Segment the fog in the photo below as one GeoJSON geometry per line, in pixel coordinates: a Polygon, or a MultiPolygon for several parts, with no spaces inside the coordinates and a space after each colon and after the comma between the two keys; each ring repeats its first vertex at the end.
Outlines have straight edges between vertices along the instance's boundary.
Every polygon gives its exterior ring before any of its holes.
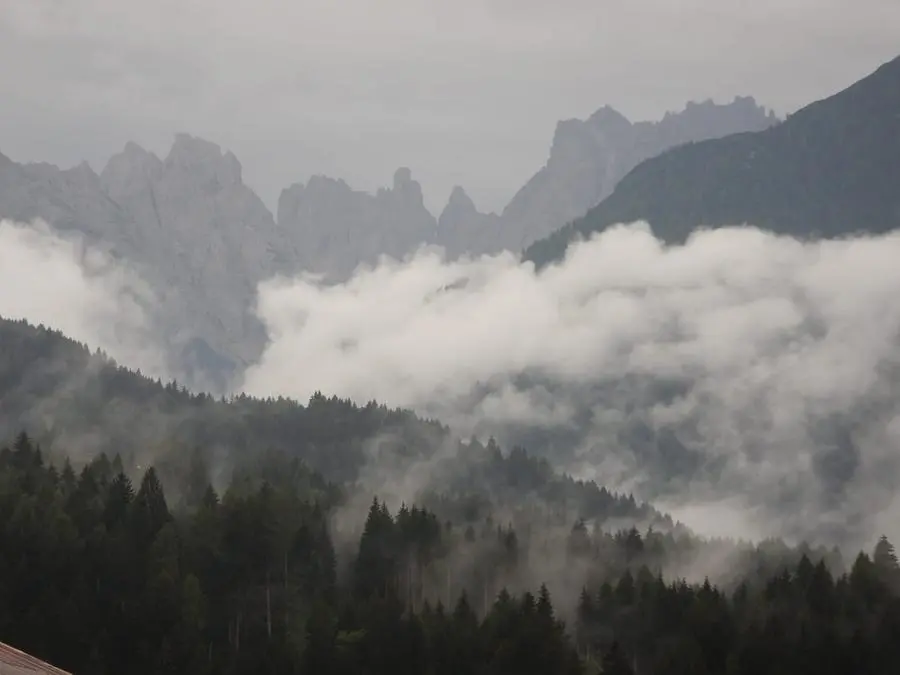
{"type": "MultiPolygon", "coordinates": [[[[647,500],[703,534],[758,539],[775,536],[860,547],[882,532],[897,537],[900,477],[900,412],[897,401],[900,267],[900,234],[806,243],[743,226],[696,233],[685,245],[668,247],[655,238],[646,223],[618,226],[573,247],[565,261],[540,271],[510,255],[446,262],[439,250],[425,249],[408,259],[359,270],[347,283],[328,286],[311,277],[273,279],[260,286],[257,311],[271,338],[262,359],[245,373],[243,390],[259,396],[286,395],[304,401],[314,392],[410,408],[448,424],[461,437],[496,438],[508,448],[517,443],[574,475],[647,500]]],[[[54,236],[43,223],[23,224],[0,222],[0,315],[44,323],[147,374],[166,376],[163,356],[148,314],[154,296],[124,264],[79,243],[54,236]]],[[[457,444],[449,443],[412,467],[380,455],[376,437],[360,482],[366,494],[352,511],[361,517],[374,491],[395,505],[436,484],[457,444]]]]}
{"type": "Polygon", "coordinates": [[[146,284],[124,264],[76,239],[65,239],[56,234],[42,221],[26,224],[0,219],[0,316],[11,319],[25,319],[34,324],[43,324],[93,348],[99,348],[124,365],[158,377],[166,377],[165,359],[145,310],[154,303],[154,296],[146,284]]]}
{"type": "Polygon", "coordinates": [[[741,2],[642,0],[632,2],[472,0],[432,2],[417,0],[167,0],[153,3],[123,3],[116,0],[14,0],[0,3],[0,60],[17,66],[0,70],[5,114],[0,119],[0,151],[13,158],[73,166],[86,159],[97,170],[129,140],[163,154],[175,132],[188,131],[232,149],[243,160],[245,178],[272,208],[282,187],[320,173],[340,177],[359,189],[373,191],[385,184],[398,166],[409,166],[422,183],[428,208],[439,213],[454,185],[463,184],[482,210],[500,210],[545,159],[552,131],[557,120],[587,116],[607,102],[633,119],[655,119],[691,100],[727,100],[750,93],[782,114],[845,86],[896,55],[900,5],[893,0],[872,0],[852,6],[844,0],[792,0],[741,2]]]}
{"type": "Polygon", "coordinates": [[[327,286],[310,277],[271,280],[259,288],[258,312],[272,339],[260,362],[246,372],[245,390],[258,395],[284,394],[303,400],[315,391],[407,407],[449,422],[457,432],[531,443],[529,450],[550,455],[558,467],[659,501],[689,523],[712,534],[829,538],[852,532],[864,542],[882,529],[892,534],[897,510],[893,495],[900,479],[900,412],[896,401],[900,273],[900,234],[806,243],[743,226],[696,233],[684,246],[666,247],[642,223],[616,227],[572,249],[565,261],[540,272],[508,255],[446,263],[438,250],[424,250],[404,262],[386,261],[340,285],[327,286]]]}

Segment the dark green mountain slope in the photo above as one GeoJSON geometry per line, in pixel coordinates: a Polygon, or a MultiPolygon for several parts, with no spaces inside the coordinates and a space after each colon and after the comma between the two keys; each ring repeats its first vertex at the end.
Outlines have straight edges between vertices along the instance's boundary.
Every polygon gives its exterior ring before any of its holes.
{"type": "Polygon", "coordinates": [[[681,242],[697,227],[749,224],[797,237],[836,237],[860,231],[883,232],[900,226],[900,56],[842,92],[805,107],[780,124],[760,132],[739,134],[681,146],[640,164],[621,181],[612,194],[582,218],[526,249],[524,257],[540,266],[561,258],[571,240],[590,235],[617,223],[647,220],[657,235],[669,242],[681,242]]]}
{"type": "MultiPolygon", "coordinates": [[[[611,674],[876,675],[895,673],[900,655],[900,568],[892,542],[881,536],[871,556],[859,552],[848,569],[841,551],[768,541],[756,546],[630,529],[612,533],[592,530],[583,519],[555,532],[482,522],[464,528],[443,526],[435,513],[414,505],[393,511],[376,499],[353,519],[361,526],[350,536],[333,526],[340,512],[293,481],[231,483],[220,499],[212,486],[199,483],[203,497],[189,510],[169,508],[171,492],[152,468],[134,482],[109,458],[100,456],[76,474],[70,465],[48,465],[41,449],[22,433],[9,448],[0,445],[0,639],[82,675],[357,675],[582,675],[611,674]],[[681,577],[679,570],[690,570],[694,583],[681,577]]],[[[0,673],[25,674],[25,669],[4,667],[11,652],[0,643],[0,673]]]]}
{"type": "Polygon", "coordinates": [[[439,446],[448,431],[438,423],[421,420],[408,411],[392,410],[373,402],[364,406],[316,394],[306,407],[286,398],[262,400],[242,395],[225,400],[188,392],[176,383],[161,383],[128,369],[53,330],[0,318],[0,438],[7,439],[24,429],[52,449],[58,440],[64,439],[67,453],[85,460],[104,451],[111,456],[117,453],[139,465],[197,447],[214,454],[216,463],[231,468],[266,451],[275,450],[300,459],[335,482],[353,480],[377,440],[379,452],[410,457],[439,446]]]}
{"type": "Polygon", "coordinates": [[[261,470],[275,482],[277,472],[290,472],[296,460],[315,472],[314,482],[328,482],[370,498],[369,491],[392,493],[397,482],[410,486],[405,474],[415,465],[428,467],[418,489],[444,518],[481,518],[500,508],[508,515],[526,509],[534,519],[536,504],[563,520],[573,515],[605,521],[610,518],[672,526],[671,519],[629,496],[613,494],[595,483],[578,481],[554,471],[549,463],[519,449],[503,455],[496,444],[461,444],[439,422],[422,419],[407,410],[391,409],[374,402],[363,405],[317,393],[305,406],[285,398],[259,399],[243,395],[224,400],[189,392],[177,384],[151,380],[52,330],[0,317],[0,445],[24,430],[57,456],[61,452],[80,463],[102,454],[121,457],[127,470],[137,474],[153,463],[165,479],[185,474],[198,453],[209,467],[208,478],[221,485],[227,482],[229,473],[261,470]]]}

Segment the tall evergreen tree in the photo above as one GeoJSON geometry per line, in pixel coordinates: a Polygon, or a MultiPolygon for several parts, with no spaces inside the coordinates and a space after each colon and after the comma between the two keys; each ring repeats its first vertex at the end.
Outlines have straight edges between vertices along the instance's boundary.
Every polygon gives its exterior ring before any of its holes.
{"type": "Polygon", "coordinates": [[[618,641],[614,641],[603,655],[601,665],[603,675],[634,675],[634,671],[628,659],[624,653],[618,641]]]}

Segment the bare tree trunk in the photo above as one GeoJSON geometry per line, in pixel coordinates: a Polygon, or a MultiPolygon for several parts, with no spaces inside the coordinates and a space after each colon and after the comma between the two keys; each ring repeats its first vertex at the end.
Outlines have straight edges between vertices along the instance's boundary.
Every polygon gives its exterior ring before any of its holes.
{"type": "Polygon", "coordinates": [[[240,646],[240,635],[242,615],[240,609],[237,614],[236,620],[235,633],[235,652],[239,652],[240,646]]]}
{"type": "Polygon", "coordinates": [[[446,606],[448,610],[451,609],[451,572],[449,564],[447,568],[446,583],[446,606]]]}
{"type": "Polygon", "coordinates": [[[288,590],[288,554],[285,550],[283,562],[283,574],[284,596],[284,626],[285,638],[289,638],[289,613],[288,590]]]}
{"type": "Polygon", "coordinates": [[[271,599],[270,576],[268,569],[267,568],[266,579],[266,611],[267,631],[268,639],[271,640],[272,636],[272,627],[271,604],[271,599]]]}
{"type": "Polygon", "coordinates": [[[413,612],[416,613],[419,607],[421,599],[421,581],[422,575],[420,559],[416,557],[413,569],[414,575],[413,600],[413,612]]]}
{"type": "Polygon", "coordinates": [[[408,558],[407,567],[407,604],[408,610],[411,614],[414,612],[412,582],[413,577],[412,568],[412,560],[408,558]]]}

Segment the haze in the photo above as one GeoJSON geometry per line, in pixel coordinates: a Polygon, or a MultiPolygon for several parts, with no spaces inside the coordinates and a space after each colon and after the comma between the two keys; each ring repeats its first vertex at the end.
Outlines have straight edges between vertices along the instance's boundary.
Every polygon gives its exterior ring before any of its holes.
{"type": "Polygon", "coordinates": [[[167,377],[163,354],[158,348],[145,309],[154,303],[152,292],[142,280],[125,267],[98,251],[84,246],[82,242],[60,238],[42,221],[24,225],[0,218],[0,310],[0,316],[11,319],[23,319],[36,324],[44,324],[94,348],[101,348],[124,365],[155,377],[167,377]]]}
{"type": "Polygon", "coordinates": [[[413,0],[226,0],[164,0],[154,3],[122,3],[111,0],[4,0],[0,5],[0,59],[15,66],[0,70],[4,107],[0,128],[4,153],[21,161],[43,160],[69,166],[87,159],[97,169],[130,139],[162,154],[178,130],[207,137],[233,150],[243,160],[248,181],[272,207],[281,187],[319,173],[342,177],[357,188],[370,190],[388,183],[396,166],[410,166],[423,185],[428,206],[438,212],[454,184],[464,185],[481,209],[500,209],[544,158],[557,119],[586,116],[607,102],[634,119],[655,118],[691,99],[726,100],[749,93],[781,114],[845,86],[895,54],[900,5],[892,0],[868,0],[848,6],[844,0],[633,2],[462,0],[454,3],[413,0]]]}
{"type": "Polygon", "coordinates": [[[403,264],[387,262],[373,270],[364,270],[344,285],[320,286],[311,278],[262,284],[258,311],[272,341],[260,364],[248,370],[245,389],[257,395],[283,394],[306,400],[316,389],[362,401],[374,399],[436,416],[463,433],[493,434],[510,441],[509,429],[569,430],[583,423],[575,453],[555,448],[552,461],[599,482],[693,502],[740,494],[747,509],[770,506],[769,535],[841,529],[849,519],[893,511],[893,494],[900,482],[900,467],[890,450],[900,442],[900,413],[895,402],[900,314],[894,298],[900,283],[900,235],[806,243],[745,227],[696,232],[685,246],[665,247],[644,224],[616,227],[574,249],[565,262],[540,272],[508,255],[446,264],[438,253],[425,251],[403,264]],[[678,476],[667,459],[665,476],[651,478],[654,461],[621,440],[636,419],[660,437],[669,432],[704,458],[702,471],[678,476]],[[854,420],[851,439],[829,437],[834,419],[854,420]],[[851,471],[836,484],[828,464],[840,455],[851,471]]]}
{"type": "Polygon", "coordinates": [[[62,673],[444,673],[604,675],[894,672],[900,651],[900,371],[900,73],[898,0],[457,0],[158,0],[0,0],[0,290],[0,663],[62,673]]]}
{"type": "MultiPolygon", "coordinates": [[[[892,449],[900,443],[896,346],[900,320],[894,292],[900,285],[900,234],[808,243],[746,227],[697,232],[684,246],[666,247],[643,224],[621,225],[573,248],[566,260],[539,273],[510,254],[445,263],[440,250],[425,250],[403,262],[389,261],[361,271],[345,284],[326,286],[309,277],[270,280],[260,285],[258,311],[272,341],[258,364],[247,369],[243,389],[258,396],[286,395],[303,401],[317,390],[363,402],[373,399],[438,417],[460,434],[495,435],[507,444],[535,433],[556,434],[568,442],[531,445],[531,451],[550,452],[556,467],[653,499],[704,532],[835,538],[851,525],[861,538],[895,529],[900,466],[892,449]],[[671,433],[703,458],[701,470],[684,473],[663,455],[662,463],[621,439],[637,423],[659,438],[671,433]],[[848,438],[828,436],[835,420],[852,420],[848,438]],[[675,395],[659,394],[674,385],[675,395]]],[[[152,301],[134,275],[99,255],[60,240],[41,227],[29,228],[6,221],[0,227],[2,286],[22,289],[0,298],[0,315],[50,324],[111,353],[133,367],[159,367],[154,337],[147,331],[144,310],[152,301]]],[[[405,468],[403,482],[430,479],[428,466],[405,468]]]]}

